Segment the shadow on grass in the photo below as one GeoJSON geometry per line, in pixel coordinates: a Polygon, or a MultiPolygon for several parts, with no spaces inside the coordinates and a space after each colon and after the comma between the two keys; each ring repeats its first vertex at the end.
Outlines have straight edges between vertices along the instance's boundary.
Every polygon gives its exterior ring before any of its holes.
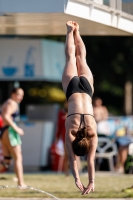
{"type": "Polygon", "coordinates": [[[0,177],[0,180],[8,180],[8,178],[2,177],[0,177]]]}

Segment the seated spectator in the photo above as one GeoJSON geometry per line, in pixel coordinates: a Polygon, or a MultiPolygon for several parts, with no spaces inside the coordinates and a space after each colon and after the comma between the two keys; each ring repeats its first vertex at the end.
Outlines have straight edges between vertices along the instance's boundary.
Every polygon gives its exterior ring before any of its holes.
{"type": "Polygon", "coordinates": [[[96,97],[93,101],[93,104],[94,116],[97,123],[97,130],[98,134],[100,134],[109,135],[110,133],[109,127],[107,119],[108,119],[108,111],[106,107],[102,105],[102,101],[101,99],[97,97],[97,99],[96,97]]]}
{"type": "Polygon", "coordinates": [[[101,99],[97,97],[97,98],[94,99],[93,103],[94,115],[96,122],[103,121],[107,119],[108,117],[108,111],[106,107],[102,105],[102,100],[101,99]]]}
{"type": "MultiPolygon", "coordinates": [[[[131,139],[129,135],[128,129],[127,127],[123,127],[124,131],[124,135],[120,137],[116,137],[116,141],[118,149],[118,153],[116,165],[116,172],[123,173],[124,173],[124,167],[128,154],[128,147],[131,142],[131,139]]],[[[122,131],[122,129],[118,130],[117,129],[116,136],[119,136],[119,131],[122,131]]]]}

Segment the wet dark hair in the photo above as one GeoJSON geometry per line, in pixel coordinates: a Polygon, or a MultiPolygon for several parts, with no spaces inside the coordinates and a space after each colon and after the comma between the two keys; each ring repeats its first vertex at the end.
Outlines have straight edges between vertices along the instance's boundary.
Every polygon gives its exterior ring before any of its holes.
{"type": "Polygon", "coordinates": [[[72,143],[73,153],[74,151],[75,155],[80,156],[85,156],[89,151],[90,145],[90,141],[93,136],[94,135],[88,136],[88,132],[86,127],[82,127],[84,128],[79,128],[79,129],[75,135],[74,136],[76,137],[74,141],[72,143]]]}
{"type": "Polygon", "coordinates": [[[18,87],[14,88],[11,90],[11,95],[14,94],[16,94],[19,89],[24,90],[22,88],[18,87]]]}

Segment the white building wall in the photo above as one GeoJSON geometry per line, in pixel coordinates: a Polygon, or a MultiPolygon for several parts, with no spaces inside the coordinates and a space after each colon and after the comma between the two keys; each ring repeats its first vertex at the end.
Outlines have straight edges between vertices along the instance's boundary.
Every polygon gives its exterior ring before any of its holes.
{"type": "Polygon", "coordinates": [[[101,0],[38,0],[40,1],[34,0],[0,0],[0,11],[1,15],[3,15],[0,19],[0,34],[21,34],[32,35],[37,34],[41,35],[45,34],[49,35],[53,34],[56,35],[58,31],[55,29],[55,25],[58,25],[60,29],[58,34],[64,34],[64,29],[62,28],[62,24],[66,23],[67,20],[70,20],[70,14],[71,18],[78,17],[81,22],[82,19],[86,19],[90,22],[97,22],[93,24],[98,27],[98,23],[105,26],[110,31],[105,31],[105,34],[110,32],[111,35],[118,30],[125,31],[129,34],[126,35],[133,34],[133,16],[126,13],[122,11],[122,0],[110,0],[108,6],[104,5],[105,1],[101,0]],[[26,22],[30,19],[30,29],[26,22]],[[36,20],[32,21],[33,17],[37,17],[37,20],[36,20]],[[112,29],[112,33],[110,27],[116,28],[115,31],[112,29]],[[44,24],[44,19],[47,24],[44,24]],[[39,28],[34,29],[35,26],[39,28]],[[19,17],[20,21],[17,21],[19,17]],[[33,24],[37,21],[37,24],[33,24]],[[7,19],[6,14],[8,17],[7,19]]]}

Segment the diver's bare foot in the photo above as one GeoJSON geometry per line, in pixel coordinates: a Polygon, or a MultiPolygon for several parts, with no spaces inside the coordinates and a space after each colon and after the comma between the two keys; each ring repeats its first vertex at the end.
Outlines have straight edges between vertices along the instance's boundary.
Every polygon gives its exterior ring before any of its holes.
{"type": "Polygon", "coordinates": [[[73,24],[73,21],[69,21],[66,23],[67,29],[68,32],[74,31],[75,27],[73,24]]]}
{"type": "Polygon", "coordinates": [[[75,31],[79,31],[79,24],[73,21],[73,24],[75,28],[75,31]]]}

